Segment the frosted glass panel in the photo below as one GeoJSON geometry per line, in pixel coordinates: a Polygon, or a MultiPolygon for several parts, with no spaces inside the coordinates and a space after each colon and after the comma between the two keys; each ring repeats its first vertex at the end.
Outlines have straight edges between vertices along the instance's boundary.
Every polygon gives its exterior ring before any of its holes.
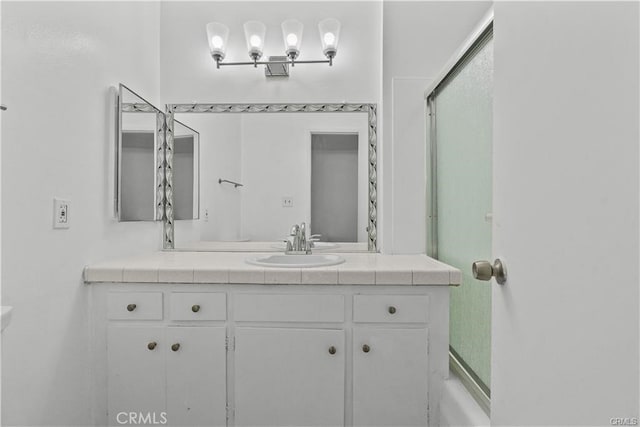
{"type": "Polygon", "coordinates": [[[437,184],[437,247],[439,259],[463,271],[462,285],[452,289],[450,312],[450,347],[475,374],[487,389],[490,383],[491,337],[491,282],[481,282],[472,278],[471,264],[477,260],[491,260],[492,146],[493,42],[490,38],[443,88],[439,89],[435,98],[435,121],[437,152],[436,164],[437,184]]]}

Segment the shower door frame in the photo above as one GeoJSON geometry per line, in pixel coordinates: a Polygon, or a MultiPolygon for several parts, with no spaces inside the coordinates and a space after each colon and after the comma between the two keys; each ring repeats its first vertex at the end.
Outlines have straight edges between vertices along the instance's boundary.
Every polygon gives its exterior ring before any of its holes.
{"type": "MultiPolygon", "coordinates": [[[[456,75],[458,71],[466,65],[468,59],[474,55],[479,47],[483,47],[483,41],[493,33],[494,15],[493,7],[491,7],[473,31],[447,63],[436,79],[425,91],[426,131],[428,143],[427,152],[428,158],[426,176],[429,180],[426,186],[426,201],[427,223],[426,230],[427,256],[438,258],[438,234],[437,229],[438,225],[437,182],[437,131],[435,121],[436,106],[435,101],[436,91],[456,75]]],[[[467,389],[488,416],[490,415],[490,394],[475,380],[475,374],[471,373],[464,362],[460,360],[450,351],[449,358],[451,370],[456,373],[467,389]]]]}

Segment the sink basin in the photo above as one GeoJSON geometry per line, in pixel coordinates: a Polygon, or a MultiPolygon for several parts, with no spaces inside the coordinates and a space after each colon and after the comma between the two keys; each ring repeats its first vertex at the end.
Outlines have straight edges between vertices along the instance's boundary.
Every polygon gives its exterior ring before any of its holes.
{"type": "Polygon", "coordinates": [[[284,268],[305,268],[331,266],[343,263],[345,260],[341,256],[328,254],[292,255],[276,254],[278,255],[264,255],[253,257],[246,259],[246,262],[250,264],[267,267],[284,268]]]}
{"type": "Polygon", "coordinates": [[[7,306],[2,306],[1,309],[1,330],[3,331],[9,324],[11,320],[12,308],[13,307],[7,306]]]}
{"type": "MultiPolygon", "coordinates": [[[[314,242],[314,246],[312,248],[313,251],[320,250],[324,250],[335,249],[339,247],[339,245],[335,243],[327,242],[314,242]]],[[[280,244],[276,244],[272,245],[272,248],[277,249],[284,251],[286,249],[286,245],[283,243],[278,243],[280,244]]]]}

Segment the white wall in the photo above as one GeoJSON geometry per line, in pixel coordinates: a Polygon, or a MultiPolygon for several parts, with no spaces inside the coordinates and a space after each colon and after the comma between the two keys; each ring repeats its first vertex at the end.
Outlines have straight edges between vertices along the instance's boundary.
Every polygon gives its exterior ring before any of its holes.
{"type": "Polygon", "coordinates": [[[492,425],[610,425],[610,417],[638,417],[638,297],[639,112],[639,3],[587,2],[497,2],[495,6],[494,189],[494,255],[505,257],[510,281],[504,286],[493,285],[492,425]]]}
{"type": "Polygon", "coordinates": [[[2,337],[2,425],[89,425],[90,413],[87,287],[82,282],[83,265],[109,258],[158,249],[161,241],[161,225],[153,223],[116,223],[112,218],[113,206],[112,139],[113,135],[112,106],[109,101],[109,87],[122,81],[154,103],[159,99],[159,36],[160,8],[158,3],[136,2],[43,3],[2,1],[2,102],[10,107],[3,115],[2,140],[2,304],[15,306],[13,321],[2,337]],[[65,197],[71,201],[70,217],[71,229],[52,230],[53,196],[65,197]]]}
{"type": "Polygon", "coordinates": [[[382,211],[382,231],[383,251],[390,253],[424,253],[426,249],[426,210],[425,197],[426,151],[424,91],[439,73],[456,49],[466,38],[490,6],[492,2],[442,2],[390,1],[384,3],[383,51],[384,55],[382,80],[383,86],[383,112],[381,118],[384,123],[381,152],[384,162],[380,173],[383,177],[381,190],[386,196],[379,207],[382,211]]]}
{"type": "MultiPolygon", "coordinates": [[[[311,222],[311,199],[310,195],[311,181],[311,134],[317,132],[358,133],[358,203],[362,208],[358,213],[358,241],[366,242],[368,181],[367,176],[368,130],[366,113],[282,113],[278,114],[242,114],[242,183],[246,186],[241,189],[242,199],[242,232],[244,237],[259,241],[271,241],[285,238],[289,233],[291,226],[303,222],[311,222]],[[293,207],[282,207],[282,197],[292,197],[294,202],[293,207]]],[[[314,233],[312,223],[310,232],[314,233]]]]}

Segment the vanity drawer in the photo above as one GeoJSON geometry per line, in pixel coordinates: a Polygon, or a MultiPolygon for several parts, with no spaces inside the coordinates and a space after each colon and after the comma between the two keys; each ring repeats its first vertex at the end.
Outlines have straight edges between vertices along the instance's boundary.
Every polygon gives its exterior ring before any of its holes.
{"type": "Polygon", "coordinates": [[[163,316],[163,296],[162,292],[110,292],[108,295],[107,318],[111,320],[162,320],[163,316]]]}
{"type": "Polygon", "coordinates": [[[169,311],[169,316],[170,320],[226,320],[227,316],[226,303],[226,293],[198,292],[173,292],[170,294],[169,311]]]}
{"type": "Polygon", "coordinates": [[[237,294],[234,299],[234,316],[236,321],[296,322],[344,322],[344,295],[323,295],[319,294],[309,295],[255,294],[237,294]]]}
{"type": "Polygon", "coordinates": [[[427,323],[428,319],[428,296],[422,295],[355,295],[353,303],[353,318],[354,322],[371,322],[394,323],[427,323]]]}

